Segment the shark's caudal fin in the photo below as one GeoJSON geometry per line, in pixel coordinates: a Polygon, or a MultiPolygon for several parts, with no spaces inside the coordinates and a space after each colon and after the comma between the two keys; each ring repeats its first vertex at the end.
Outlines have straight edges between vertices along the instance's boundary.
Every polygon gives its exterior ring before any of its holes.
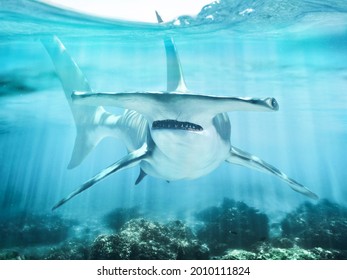
{"type": "Polygon", "coordinates": [[[232,147],[230,151],[230,155],[226,162],[240,165],[258,170],[259,171],[267,173],[274,175],[278,177],[284,181],[289,184],[289,185],[293,190],[313,199],[318,199],[318,196],[302,185],[294,180],[290,178],[285,174],[273,166],[264,161],[257,157],[241,150],[234,147],[232,147]]]}
{"type": "Polygon", "coordinates": [[[116,172],[124,169],[129,168],[137,164],[146,157],[150,154],[145,143],[141,148],[130,153],[115,163],[108,167],[103,170],[92,178],[87,181],[74,191],[66,197],[59,201],[51,210],[55,210],[77,195],[82,192],[96,184],[98,182],[110,175],[116,172]]]}
{"type": "MultiPolygon", "coordinates": [[[[164,42],[166,55],[167,69],[167,91],[170,92],[174,91],[183,93],[188,91],[185,82],[182,69],[176,48],[173,39],[170,37],[164,38],[164,42]]],[[[162,24],[163,20],[156,10],[157,22],[162,24]]]]}
{"type": "Polygon", "coordinates": [[[73,153],[68,168],[73,168],[79,165],[100,140],[106,135],[100,132],[105,126],[113,124],[113,125],[118,121],[118,117],[108,113],[101,107],[91,107],[72,103],[71,95],[74,90],[92,91],[86,78],[76,63],[70,56],[61,42],[55,35],[41,40],[52,60],[56,70],[56,72],[62,84],[65,94],[66,99],[68,102],[76,125],[77,133],[73,153]]]}

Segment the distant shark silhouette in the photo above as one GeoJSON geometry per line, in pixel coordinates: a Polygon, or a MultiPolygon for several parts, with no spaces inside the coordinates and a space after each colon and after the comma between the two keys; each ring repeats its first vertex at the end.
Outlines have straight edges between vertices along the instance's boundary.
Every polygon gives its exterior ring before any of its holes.
{"type": "MultiPolygon", "coordinates": [[[[161,92],[140,92],[100,93],[93,92],[81,70],[69,55],[58,37],[54,36],[49,39],[42,40],[55,66],[56,72],[61,82],[73,115],[77,130],[77,135],[71,160],[68,167],[73,168],[79,165],[96,145],[104,138],[110,136],[123,140],[128,150],[128,154],[84,183],[77,189],[57,203],[52,209],[56,209],[77,195],[113,173],[140,164],[140,173],[135,185],[148,175],[169,181],[198,178],[211,172],[223,162],[227,162],[253,168],[276,176],[288,183],[292,189],[313,199],[318,199],[317,195],[276,168],[257,157],[232,146],[230,142],[230,122],[227,112],[234,111],[278,111],[278,104],[274,98],[256,99],[257,98],[221,97],[188,93],[177,52],[172,38],[164,39],[167,63],[167,91],[161,92]],[[123,115],[115,115],[106,111],[102,106],[114,106],[127,109],[123,115]]],[[[158,23],[163,22],[157,12],[158,23]]]]}

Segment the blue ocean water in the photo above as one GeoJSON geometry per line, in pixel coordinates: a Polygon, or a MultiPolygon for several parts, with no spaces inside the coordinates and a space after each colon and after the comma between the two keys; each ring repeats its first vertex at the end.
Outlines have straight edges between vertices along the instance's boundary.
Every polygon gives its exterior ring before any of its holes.
{"type": "MultiPolygon", "coordinates": [[[[39,40],[54,35],[59,37],[87,77],[94,91],[113,91],[166,90],[166,69],[163,36],[170,36],[174,38],[188,88],[194,92],[222,96],[276,97],[280,107],[279,112],[229,112],[231,123],[231,144],[261,157],[313,191],[321,198],[347,207],[346,170],[347,112],[347,2],[334,0],[292,1],[262,1],[220,0],[203,7],[198,17],[183,16],[173,21],[160,25],[95,18],[52,7],[35,1],[15,0],[0,2],[0,179],[0,211],[2,217],[10,217],[20,213],[51,214],[52,206],[82,183],[126,154],[126,150],[122,142],[112,139],[104,139],[79,167],[67,170],[76,134],[72,116],[50,58],[39,40]]],[[[210,174],[195,180],[173,182],[147,177],[137,186],[133,186],[140,171],[138,167],[125,170],[109,177],[56,210],[55,214],[65,218],[97,222],[106,214],[116,208],[138,207],[145,215],[161,221],[181,219],[194,224],[196,213],[206,208],[220,204],[225,198],[241,201],[268,215],[274,223],[310,199],[291,190],[287,184],[274,177],[246,168],[224,163],[210,174]]],[[[122,113],[121,109],[109,108],[115,113],[122,113]]]]}

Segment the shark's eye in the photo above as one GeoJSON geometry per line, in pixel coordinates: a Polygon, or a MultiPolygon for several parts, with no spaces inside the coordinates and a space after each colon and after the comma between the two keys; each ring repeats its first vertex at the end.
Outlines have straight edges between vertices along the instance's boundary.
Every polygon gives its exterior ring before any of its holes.
{"type": "Polygon", "coordinates": [[[271,98],[271,107],[276,110],[278,110],[279,105],[278,104],[275,98],[271,98]]]}

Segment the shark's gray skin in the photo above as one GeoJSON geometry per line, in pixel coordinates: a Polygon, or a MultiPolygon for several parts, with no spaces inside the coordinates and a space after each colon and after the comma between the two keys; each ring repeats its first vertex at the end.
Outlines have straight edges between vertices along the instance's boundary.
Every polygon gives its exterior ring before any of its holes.
{"type": "MultiPolygon", "coordinates": [[[[78,194],[87,189],[111,174],[123,169],[139,165],[140,173],[136,185],[147,175],[170,181],[185,179],[193,179],[206,175],[218,167],[222,162],[227,162],[253,168],[276,176],[288,183],[292,189],[313,199],[318,199],[317,195],[276,168],[257,157],[232,146],[230,142],[230,123],[227,112],[236,111],[278,111],[278,104],[274,98],[258,99],[254,98],[224,97],[189,93],[186,86],[177,52],[172,37],[164,40],[167,62],[167,92],[137,92],[103,93],[93,92],[89,85],[87,80],[77,65],[67,52],[60,40],[55,36],[50,39],[42,40],[55,66],[56,72],[61,82],[75,121],[77,132],[75,144],[69,168],[73,168],[79,165],[94,147],[105,137],[111,136],[123,140],[128,150],[128,154],[87,181],[69,195],[58,202],[52,209],[56,209],[78,194]],[[123,115],[114,115],[106,111],[103,106],[114,106],[126,109],[123,115]]],[[[158,23],[163,22],[157,13],[158,23]]]]}

